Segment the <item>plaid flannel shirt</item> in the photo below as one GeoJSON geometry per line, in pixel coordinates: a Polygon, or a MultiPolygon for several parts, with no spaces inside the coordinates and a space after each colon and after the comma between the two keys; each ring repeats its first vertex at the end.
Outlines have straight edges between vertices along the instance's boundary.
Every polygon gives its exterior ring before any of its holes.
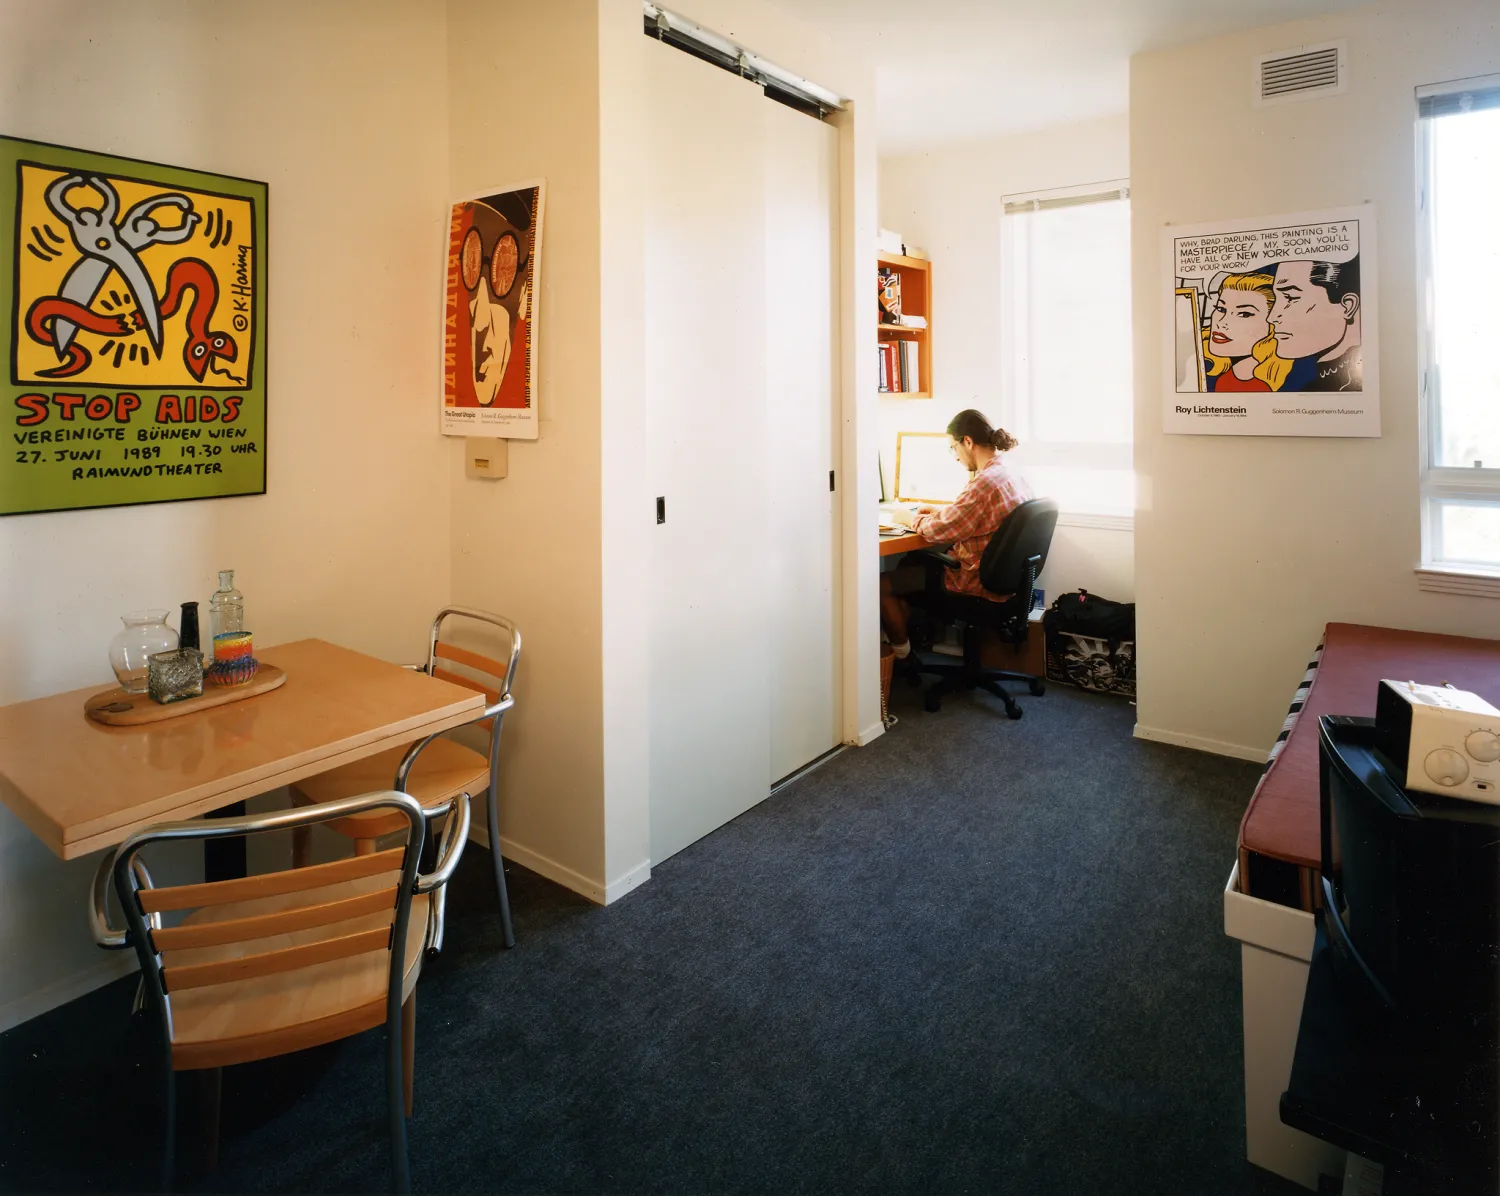
{"type": "Polygon", "coordinates": [[[984,469],[976,473],[953,503],[933,514],[915,516],[912,529],[932,543],[951,544],[951,552],[960,562],[958,570],[944,570],[946,587],[951,591],[1002,601],[1010,596],[993,594],[982,586],[979,576],[979,566],[985,548],[1008,514],[1033,496],[1024,480],[1011,473],[1003,462],[1001,453],[996,452],[984,469]]]}

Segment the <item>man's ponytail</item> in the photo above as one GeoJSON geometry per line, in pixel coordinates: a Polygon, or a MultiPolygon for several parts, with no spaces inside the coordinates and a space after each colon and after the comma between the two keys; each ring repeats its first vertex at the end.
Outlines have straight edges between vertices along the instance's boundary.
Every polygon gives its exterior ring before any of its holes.
{"type": "Polygon", "coordinates": [[[983,414],[974,409],[966,409],[954,417],[947,426],[946,432],[954,441],[961,441],[966,437],[972,439],[976,445],[989,446],[1000,452],[1007,452],[1017,447],[1018,442],[1015,437],[1003,429],[991,427],[983,414]]]}

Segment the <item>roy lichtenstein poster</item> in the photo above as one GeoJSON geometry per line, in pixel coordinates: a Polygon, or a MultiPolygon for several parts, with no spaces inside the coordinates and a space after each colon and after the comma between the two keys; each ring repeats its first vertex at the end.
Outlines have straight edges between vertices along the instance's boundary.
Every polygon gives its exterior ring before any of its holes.
{"type": "Polygon", "coordinates": [[[544,182],[533,181],[455,203],[450,211],[446,248],[441,430],[450,435],[537,439],[537,333],[536,302],[540,281],[544,182]]]}
{"type": "Polygon", "coordinates": [[[1165,431],[1171,433],[1372,437],[1380,435],[1374,213],[1371,204],[1343,209],[1166,229],[1167,278],[1165,431]]]}
{"type": "Polygon", "coordinates": [[[0,136],[0,322],[6,331],[8,361],[0,405],[9,437],[0,465],[0,515],[265,493],[267,185],[247,180],[0,136]]]}

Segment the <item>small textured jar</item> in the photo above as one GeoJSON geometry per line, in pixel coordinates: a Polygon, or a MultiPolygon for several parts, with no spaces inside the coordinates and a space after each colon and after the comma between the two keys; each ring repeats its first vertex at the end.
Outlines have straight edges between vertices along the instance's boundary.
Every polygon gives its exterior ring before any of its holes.
{"type": "Polygon", "coordinates": [[[164,704],[199,696],[203,693],[203,664],[201,651],[193,648],[180,648],[150,656],[148,670],[148,692],[153,701],[164,704]]]}

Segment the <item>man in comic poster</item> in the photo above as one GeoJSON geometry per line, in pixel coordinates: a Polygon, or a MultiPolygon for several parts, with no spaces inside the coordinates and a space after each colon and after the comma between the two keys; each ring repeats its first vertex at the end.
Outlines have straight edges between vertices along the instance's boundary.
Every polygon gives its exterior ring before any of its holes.
{"type": "Polygon", "coordinates": [[[1362,362],[1359,259],[1357,255],[1345,263],[1309,260],[1281,261],[1273,266],[1275,299],[1269,317],[1280,357],[1294,361],[1281,390],[1314,392],[1355,391],[1362,390],[1362,362]]]}

